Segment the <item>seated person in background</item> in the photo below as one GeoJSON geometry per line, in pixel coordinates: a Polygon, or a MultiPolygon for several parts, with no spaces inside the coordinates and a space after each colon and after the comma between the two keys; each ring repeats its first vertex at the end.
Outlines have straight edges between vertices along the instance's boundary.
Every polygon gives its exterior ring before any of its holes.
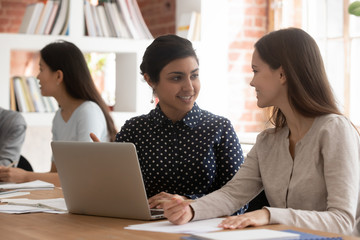
{"type": "Polygon", "coordinates": [[[166,217],[175,224],[183,224],[190,221],[229,215],[256,195],[264,187],[270,207],[236,216],[227,217],[219,226],[231,229],[272,224],[281,224],[343,234],[350,234],[354,226],[358,200],[360,145],[359,134],[350,121],[338,110],[332,90],[328,81],[319,48],[313,38],[301,29],[290,28],[269,33],[256,42],[252,60],[253,78],[250,85],[255,88],[257,96],[257,105],[262,108],[273,107],[270,120],[276,128],[268,129],[259,134],[255,144],[244,163],[232,180],[220,189],[190,204],[178,198],[163,204],[166,217]]]}
{"type": "MultiPolygon", "coordinates": [[[[136,147],[145,186],[151,208],[160,207],[160,201],[172,199],[177,194],[184,199],[195,199],[203,196],[221,187],[233,177],[243,162],[243,156],[240,144],[232,125],[228,119],[213,114],[207,111],[200,109],[196,102],[200,89],[199,70],[199,64],[197,56],[190,41],[174,35],[165,35],[157,38],[146,48],[140,68],[142,75],[159,101],[155,109],[151,110],[148,114],[135,117],[127,121],[116,136],[116,142],[133,142],[136,147]]],[[[243,207],[239,206],[234,212],[243,207]]]]}
{"type": "MultiPolygon", "coordinates": [[[[58,41],[45,46],[40,52],[40,74],[37,76],[40,81],[42,96],[53,96],[59,104],[59,109],[56,113],[54,118],[52,127],[53,141],[91,141],[90,132],[96,133],[102,141],[113,141],[116,133],[117,132],[107,106],[100,95],[95,86],[83,55],[79,48],[70,42],[62,41],[58,41]]],[[[51,170],[47,173],[39,173],[26,171],[18,168],[14,168],[0,169],[0,181],[23,182],[32,181],[37,179],[53,183],[58,187],[60,184],[55,164],[52,161],[51,170]]]]}
{"type": "Polygon", "coordinates": [[[18,112],[4,109],[0,107],[0,170],[9,165],[14,164],[16,165],[19,160],[20,156],[21,148],[24,142],[26,133],[26,123],[22,115],[18,112]]]}

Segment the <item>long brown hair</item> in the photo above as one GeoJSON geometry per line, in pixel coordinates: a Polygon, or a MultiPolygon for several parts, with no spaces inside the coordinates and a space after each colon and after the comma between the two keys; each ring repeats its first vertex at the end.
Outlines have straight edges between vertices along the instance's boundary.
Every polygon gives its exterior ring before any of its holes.
{"type": "MultiPolygon", "coordinates": [[[[288,28],[272,32],[264,36],[256,42],[255,47],[263,61],[267,63],[273,70],[277,69],[281,66],[283,69],[287,80],[288,92],[288,99],[291,106],[299,113],[306,117],[315,117],[332,113],[341,115],[336,103],[335,98],[327,77],[320,51],[314,39],[303,30],[295,28],[288,28]]],[[[287,123],[284,115],[278,107],[273,107],[269,121],[274,125],[276,129],[284,127],[287,123]]]]}
{"type": "Polygon", "coordinates": [[[61,70],[63,73],[63,77],[66,90],[73,98],[96,102],[101,109],[105,117],[110,141],[114,141],[117,132],[113,120],[110,115],[108,107],[97,90],[86,63],[84,56],[79,48],[75,45],[73,43],[61,40],[49,44],[40,51],[41,57],[50,68],[53,71],[61,70]]]}

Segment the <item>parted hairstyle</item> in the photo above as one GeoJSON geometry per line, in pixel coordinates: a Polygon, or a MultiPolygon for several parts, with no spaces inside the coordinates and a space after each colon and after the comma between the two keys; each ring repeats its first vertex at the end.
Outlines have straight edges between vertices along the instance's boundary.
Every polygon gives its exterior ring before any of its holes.
{"type": "Polygon", "coordinates": [[[63,80],[66,90],[70,96],[76,99],[81,99],[87,101],[92,101],[98,104],[102,111],[105,117],[109,136],[111,141],[114,141],[117,132],[115,128],[114,123],[109,113],[108,107],[103,100],[96,88],[83,54],[79,48],[74,43],[61,40],[46,45],[40,52],[41,57],[53,72],[60,70],[63,72],[63,80]]]}
{"type": "MultiPolygon", "coordinates": [[[[271,32],[261,38],[255,43],[255,47],[259,54],[261,59],[269,65],[271,69],[275,70],[282,66],[287,82],[288,100],[293,109],[305,117],[315,117],[332,113],[337,114],[341,114],[337,106],[335,98],[327,77],[319,48],[314,39],[309,34],[302,30],[297,28],[289,28],[271,32]]],[[[286,120],[284,115],[279,108],[273,107],[270,121],[276,128],[280,128],[286,125],[286,120]]]]}
{"type": "Polygon", "coordinates": [[[149,75],[151,82],[155,83],[155,84],[159,82],[159,76],[162,69],[169,63],[174,60],[189,57],[194,57],[199,65],[199,61],[191,42],[188,40],[175,35],[170,34],[157,37],[147,48],[143,56],[142,62],[140,66],[141,74],[144,75],[145,73],[149,75]]]}

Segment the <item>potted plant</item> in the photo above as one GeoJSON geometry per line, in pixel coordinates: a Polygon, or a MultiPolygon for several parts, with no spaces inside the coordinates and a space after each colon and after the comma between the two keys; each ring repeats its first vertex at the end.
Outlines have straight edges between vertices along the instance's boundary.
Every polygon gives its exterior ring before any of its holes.
{"type": "Polygon", "coordinates": [[[351,3],[348,8],[349,15],[350,14],[357,16],[360,16],[360,1],[356,1],[352,3],[351,3]]]}

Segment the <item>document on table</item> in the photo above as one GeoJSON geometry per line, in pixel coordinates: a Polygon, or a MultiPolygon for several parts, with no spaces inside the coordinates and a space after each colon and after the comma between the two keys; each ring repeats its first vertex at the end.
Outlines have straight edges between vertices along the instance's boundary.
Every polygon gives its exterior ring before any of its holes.
{"type": "Polygon", "coordinates": [[[30,194],[30,192],[26,192],[20,191],[14,190],[16,191],[11,191],[4,193],[6,192],[1,192],[0,197],[0,199],[4,199],[14,197],[26,195],[30,194]]]}
{"type": "Polygon", "coordinates": [[[18,213],[16,214],[24,213],[37,212],[60,213],[67,213],[67,209],[64,198],[46,199],[35,199],[20,198],[18,199],[1,199],[2,204],[3,203],[7,203],[7,205],[4,204],[0,205],[0,212],[7,213],[18,213]]]}
{"type": "Polygon", "coordinates": [[[4,190],[7,189],[26,190],[50,190],[54,188],[54,184],[39,180],[36,180],[34,181],[22,183],[0,183],[0,189],[4,190]]]}
{"type": "Polygon", "coordinates": [[[212,219],[202,220],[190,222],[182,225],[175,225],[167,221],[158,221],[149,223],[141,224],[130,225],[124,229],[136,230],[147,231],[161,232],[174,233],[185,233],[187,234],[202,233],[221,230],[223,229],[218,227],[219,223],[225,218],[214,218],[212,219]]]}
{"type": "Polygon", "coordinates": [[[281,240],[279,239],[288,240],[293,240],[301,238],[299,234],[281,231],[266,229],[252,229],[250,230],[228,230],[219,232],[203,233],[194,234],[188,237],[181,237],[181,239],[188,240],[281,240]]]}

